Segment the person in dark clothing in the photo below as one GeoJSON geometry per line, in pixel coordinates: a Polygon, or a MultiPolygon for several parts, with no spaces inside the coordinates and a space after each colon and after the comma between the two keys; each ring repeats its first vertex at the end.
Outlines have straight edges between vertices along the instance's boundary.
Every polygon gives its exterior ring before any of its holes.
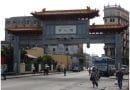
{"type": "Polygon", "coordinates": [[[64,68],[63,72],[64,70],[64,76],[66,76],[66,68],[64,68]]]}
{"type": "Polygon", "coordinates": [[[88,68],[89,76],[91,75],[91,68],[88,68]]]}
{"type": "Polygon", "coordinates": [[[44,68],[44,75],[48,75],[49,71],[48,68],[44,68]]]}
{"type": "Polygon", "coordinates": [[[7,65],[5,65],[4,64],[3,69],[2,75],[4,80],[6,80],[7,70],[7,65]]]}
{"type": "Polygon", "coordinates": [[[47,76],[49,72],[49,68],[46,68],[46,74],[47,76]]]}
{"type": "Polygon", "coordinates": [[[93,69],[90,77],[91,82],[92,80],[93,88],[95,87],[95,84],[97,88],[98,86],[98,75],[96,71],[94,70],[93,69]]]}
{"type": "Polygon", "coordinates": [[[116,72],[116,77],[118,84],[118,86],[121,90],[122,88],[122,84],[123,78],[123,74],[122,70],[120,70],[116,72]]]}
{"type": "Polygon", "coordinates": [[[35,75],[36,71],[36,68],[34,66],[33,68],[33,72],[35,75]]]}
{"type": "Polygon", "coordinates": [[[44,68],[43,71],[44,75],[46,75],[46,68],[44,68]]]}

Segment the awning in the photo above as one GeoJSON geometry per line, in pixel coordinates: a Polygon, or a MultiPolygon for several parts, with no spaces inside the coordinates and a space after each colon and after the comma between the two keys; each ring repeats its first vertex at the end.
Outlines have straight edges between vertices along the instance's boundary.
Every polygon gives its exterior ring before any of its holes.
{"type": "Polygon", "coordinates": [[[26,50],[28,52],[26,53],[30,55],[38,58],[38,57],[42,57],[44,55],[44,51],[43,48],[36,47],[26,50]]]}
{"type": "Polygon", "coordinates": [[[37,57],[29,54],[26,54],[26,56],[30,58],[37,59],[37,57]]]}

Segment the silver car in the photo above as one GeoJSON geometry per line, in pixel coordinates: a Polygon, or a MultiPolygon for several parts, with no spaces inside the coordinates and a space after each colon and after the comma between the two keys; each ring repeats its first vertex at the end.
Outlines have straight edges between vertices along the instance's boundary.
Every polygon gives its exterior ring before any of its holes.
{"type": "Polygon", "coordinates": [[[129,72],[129,67],[126,65],[122,65],[121,70],[122,70],[124,74],[128,74],[129,72]]]}

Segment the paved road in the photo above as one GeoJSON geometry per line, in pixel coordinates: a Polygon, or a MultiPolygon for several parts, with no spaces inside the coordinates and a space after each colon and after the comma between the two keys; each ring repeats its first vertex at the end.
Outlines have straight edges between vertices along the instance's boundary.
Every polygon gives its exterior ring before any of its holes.
{"type": "MultiPolygon", "coordinates": [[[[82,71],[84,72],[71,73],[67,73],[67,76],[65,76],[62,74],[54,74],[47,76],[41,76],[43,75],[38,76],[34,76],[18,78],[8,79],[6,81],[2,80],[1,85],[1,90],[100,90],[105,87],[107,88],[104,90],[112,90],[111,88],[113,88],[113,90],[117,90],[118,90],[117,86],[114,85],[114,82],[115,80],[111,78],[102,77],[100,81],[99,82],[99,87],[97,88],[92,88],[92,85],[89,79],[89,76],[87,71],[82,71]]],[[[124,83],[126,83],[122,86],[125,86],[128,82],[128,80],[124,80],[124,83]]]]}

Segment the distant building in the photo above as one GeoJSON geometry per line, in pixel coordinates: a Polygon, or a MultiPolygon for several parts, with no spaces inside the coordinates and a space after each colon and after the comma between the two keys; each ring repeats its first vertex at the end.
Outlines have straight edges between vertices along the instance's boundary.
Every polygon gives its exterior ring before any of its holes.
{"type": "Polygon", "coordinates": [[[92,56],[91,58],[90,54],[85,54],[86,60],[85,61],[85,65],[87,68],[91,66],[92,66],[92,56]]]}
{"type": "MultiPolygon", "coordinates": [[[[129,22],[129,12],[121,7],[120,5],[107,5],[109,6],[104,6],[104,23],[107,24],[120,24],[125,25],[127,24],[128,26],[129,22]]],[[[125,30],[121,33],[122,41],[121,40],[122,46],[121,44],[122,48],[121,47],[122,54],[122,63],[124,64],[128,64],[129,60],[129,29],[128,29],[126,30],[125,30]]],[[[105,49],[105,55],[110,57],[114,59],[115,59],[115,48],[114,44],[105,44],[104,51],[105,49]]]]}

